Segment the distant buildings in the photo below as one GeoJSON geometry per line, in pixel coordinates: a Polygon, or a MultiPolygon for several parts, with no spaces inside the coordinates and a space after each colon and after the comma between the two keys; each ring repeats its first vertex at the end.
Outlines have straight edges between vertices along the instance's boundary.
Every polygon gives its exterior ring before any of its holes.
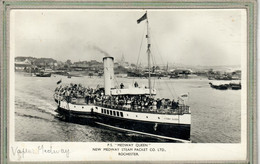
{"type": "Polygon", "coordinates": [[[30,68],[32,65],[30,60],[26,59],[22,61],[18,59],[19,60],[15,60],[15,71],[24,71],[30,68]]]}
{"type": "Polygon", "coordinates": [[[218,80],[240,80],[241,78],[241,70],[236,70],[231,72],[225,71],[215,71],[212,69],[209,70],[207,75],[210,80],[215,80],[213,79],[218,80]]]}
{"type": "Polygon", "coordinates": [[[97,72],[103,69],[103,63],[99,62],[95,60],[90,60],[92,61],[83,61],[75,62],[71,65],[70,66],[71,70],[76,71],[84,71],[97,72]]]}
{"type": "MultiPolygon", "coordinates": [[[[51,58],[45,58],[23,57],[15,57],[15,71],[24,71],[33,73],[34,72],[38,72],[42,70],[51,70],[57,74],[66,75],[71,74],[71,75],[75,74],[84,75],[93,75],[102,76],[103,72],[103,63],[95,60],[85,61],[71,62],[71,60],[67,60],[66,62],[57,61],[51,58]]],[[[206,77],[210,79],[223,80],[237,80],[241,79],[241,71],[234,69],[229,69],[225,68],[221,70],[215,70],[208,68],[200,68],[194,67],[192,70],[185,67],[174,68],[174,70],[172,65],[170,71],[167,63],[167,66],[162,65],[158,66],[152,66],[150,76],[153,77],[159,77],[182,78],[187,78],[193,76],[198,76],[202,77],[202,76],[206,77]]],[[[123,55],[120,61],[114,63],[114,71],[118,76],[123,77],[127,76],[138,77],[148,77],[148,70],[147,66],[131,64],[125,61],[124,57],[123,55]]]]}
{"type": "Polygon", "coordinates": [[[188,74],[189,76],[192,72],[192,70],[190,69],[173,69],[175,70],[171,70],[169,74],[170,76],[170,78],[188,78],[188,74]]]}
{"type": "Polygon", "coordinates": [[[15,71],[22,71],[29,72],[34,73],[32,72],[37,72],[43,69],[56,69],[54,68],[59,66],[58,65],[57,61],[51,58],[43,58],[25,57],[16,57],[15,60],[15,71]]]}

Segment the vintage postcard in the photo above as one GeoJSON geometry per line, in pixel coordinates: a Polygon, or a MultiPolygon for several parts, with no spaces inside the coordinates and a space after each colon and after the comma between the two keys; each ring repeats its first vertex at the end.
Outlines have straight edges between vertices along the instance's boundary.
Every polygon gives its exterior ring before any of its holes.
{"type": "Polygon", "coordinates": [[[183,8],[169,1],[162,3],[136,3],[126,5],[121,2],[116,3],[102,2],[80,2],[73,4],[69,2],[37,3],[27,1],[28,8],[21,7],[22,3],[10,2],[4,10],[6,15],[4,25],[5,55],[3,59],[7,70],[6,83],[8,87],[6,106],[7,131],[6,150],[7,162],[50,162],[61,161],[80,162],[137,161],[192,162],[196,161],[207,162],[244,162],[254,160],[247,150],[253,149],[253,124],[251,114],[255,114],[253,85],[254,75],[254,25],[252,12],[255,8],[244,3],[224,8],[221,4],[211,4],[194,6],[183,3],[183,8]]]}

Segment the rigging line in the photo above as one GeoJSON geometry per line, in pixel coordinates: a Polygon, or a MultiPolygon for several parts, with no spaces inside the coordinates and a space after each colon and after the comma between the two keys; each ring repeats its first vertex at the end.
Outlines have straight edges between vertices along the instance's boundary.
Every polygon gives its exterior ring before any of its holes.
{"type": "MultiPolygon", "coordinates": [[[[175,96],[178,96],[173,86],[172,85],[169,85],[171,89],[171,87],[175,95],[175,96]]],[[[168,85],[168,84],[167,84],[168,85]]],[[[173,95],[174,96],[174,95],[173,95]]]]}
{"type": "Polygon", "coordinates": [[[92,86],[98,78],[95,78],[94,76],[94,80],[91,84],[90,82],[90,86],[92,86]]]}
{"type": "MultiPolygon", "coordinates": [[[[171,88],[170,90],[168,85],[166,85],[166,86],[170,92],[170,96],[174,97],[173,96],[173,92],[172,94],[171,88]]],[[[159,83],[160,87],[164,86],[160,80],[159,83]]]]}
{"type": "Polygon", "coordinates": [[[119,84],[117,80],[117,78],[118,77],[114,76],[115,81],[117,85],[118,87],[119,85],[119,84]]]}
{"type": "Polygon", "coordinates": [[[154,36],[152,32],[151,34],[154,39],[153,41],[154,41],[156,48],[158,51],[158,53],[161,59],[163,66],[164,64],[164,62],[161,54],[159,50],[158,46],[155,35],[154,36]]]}
{"type": "MultiPolygon", "coordinates": [[[[176,97],[177,96],[178,96],[173,86],[171,85],[170,84],[170,89],[171,87],[174,93],[176,97]]],[[[174,96],[174,95],[173,94],[173,96],[174,96]]]]}
{"type": "Polygon", "coordinates": [[[169,90],[171,94],[172,98],[175,94],[177,96],[176,92],[174,88],[175,87],[172,87],[169,83],[168,85],[167,81],[165,81],[166,86],[169,90]],[[172,93],[172,91],[173,91],[173,92],[172,93]]]}
{"type": "MultiPolygon", "coordinates": [[[[170,88],[167,82],[165,82],[166,84],[166,86],[170,92],[170,94],[173,98],[174,95],[172,91],[171,86],[170,88]]],[[[173,91],[175,92],[174,88],[173,91]]]]}
{"type": "MultiPolygon", "coordinates": [[[[166,82],[165,81],[167,89],[169,90],[172,97],[175,95],[177,95],[174,88],[172,88],[170,84],[170,87],[169,84],[166,82]],[[172,91],[173,89],[174,93],[172,91]]],[[[158,81],[161,87],[161,81],[159,79],[158,81]]]]}
{"type": "MultiPolygon", "coordinates": [[[[150,30],[150,33],[154,39],[153,40],[158,51],[158,53],[161,59],[163,66],[164,64],[164,62],[161,54],[159,50],[155,35],[154,36],[152,32],[151,31],[153,30],[150,30]]],[[[177,96],[176,92],[173,86],[170,85],[173,90],[175,95],[177,96]]],[[[167,82],[166,83],[167,87],[169,87],[171,93],[171,90],[167,82]]],[[[173,97],[173,94],[172,95],[173,97]]]]}
{"type": "MultiPolygon", "coordinates": [[[[154,57],[153,53],[151,53],[152,58],[153,66],[157,66],[156,60],[155,59],[155,55],[154,57]]],[[[150,34],[152,34],[151,31],[151,27],[150,30],[150,34]]],[[[154,86],[155,84],[155,78],[154,80],[154,86]]]]}
{"type": "MultiPolygon", "coordinates": [[[[143,38],[145,31],[145,27],[147,26],[144,26],[143,33],[141,39],[141,43],[139,49],[138,57],[136,65],[136,71],[138,69],[138,65],[140,57],[142,47],[144,36],[143,38]]],[[[133,83],[135,78],[134,76],[133,80],[132,84],[133,83]]]]}
{"type": "Polygon", "coordinates": [[[157,84],[158,84],[158,87],[156,88],[161,88],[161,84],[159,80],[157,84]]]}
{"type": "MultiPolygon", "coordinates": [[[[154,59],[154,55],[152,53],[150,54],[152,58],[153,66],[156,66],[156,63],[154,59]]],[[[156,78],[154,78],[154,82],[153,87],[155,87],[155,82],[156,78]]]]}
{"type": "Polygon", "coordinates": [[[157,65],[156,64],[153,53],[150,54],[152,58],[153,66],[157,65]]]}

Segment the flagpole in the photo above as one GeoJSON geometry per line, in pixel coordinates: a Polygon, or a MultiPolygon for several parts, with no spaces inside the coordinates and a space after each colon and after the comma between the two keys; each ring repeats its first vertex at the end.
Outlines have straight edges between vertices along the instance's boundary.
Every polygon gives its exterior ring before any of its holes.
{"type": "Polygon", "coordinates": [[[146,18],[147,28],[147,37],[146,35],[147,39],[147,47],[148,61],[148,73],[149,75],[148,80],[149,94],[151,98],[151,72],[150,67],[151,69],[150,60],[150,45],[151,47],[150,40],[149,29],[149,25],[147,12],[146,10],[146,14],[147,20],[146,18]]]}

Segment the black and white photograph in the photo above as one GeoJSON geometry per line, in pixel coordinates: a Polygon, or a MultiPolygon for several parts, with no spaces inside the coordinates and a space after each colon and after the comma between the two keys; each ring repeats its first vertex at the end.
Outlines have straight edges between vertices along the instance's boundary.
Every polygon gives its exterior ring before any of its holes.
{"type": "MultiPolygon", "coordinates": [[[[157,147],[157,144],[177,145],[176,151],[183,145],[196,157],[196,149],[191,146],[201,144],[205,145],[216,144],[246,147],[246,112],[247,97],[246,93],[247,85],[247,14],[246,9],[13,9],[10,13],[10,63],[12,89],[13,93],[10,99],[14,106],[10,112],[10,125],[12,129],[10,133],[14,143],[57,143],[75,146],[101,144],[106,146],[92,146],[88,155],[92,159],[91,153],[111,154],[119,158],[149,158],[142,154],[153,150],[153,143],[157,153],[167,152],[180,159],[185,159],[184,150],[177,152],[167,147],[157,147]]],[[[10,154],[14,159],[23,160],[36,150],[38,154],[56,151],[63,152],[65,160],[69,155],[68,151],[44,145],[26,149],[11,145],[10,154]]],[[[238,148],[230,158],[235,159],[245,158],[241,153],[242,149],[238,148]]]]}

